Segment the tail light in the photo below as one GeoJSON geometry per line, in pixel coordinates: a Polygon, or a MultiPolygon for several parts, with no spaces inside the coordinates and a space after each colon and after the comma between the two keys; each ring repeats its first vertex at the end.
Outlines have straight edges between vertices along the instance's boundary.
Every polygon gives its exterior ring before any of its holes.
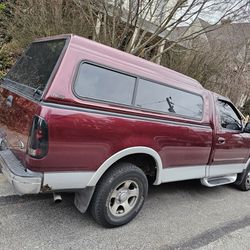
{"type": "Polygon", "coordinates": [[[48,127],[46,121],[42,118],[38,116],[35,116],[33,120],[33,123],[30,131],[28,145],[28,154],[32,157],[39,159],[43,158],[47,153],[48,151],[48,127]]]}

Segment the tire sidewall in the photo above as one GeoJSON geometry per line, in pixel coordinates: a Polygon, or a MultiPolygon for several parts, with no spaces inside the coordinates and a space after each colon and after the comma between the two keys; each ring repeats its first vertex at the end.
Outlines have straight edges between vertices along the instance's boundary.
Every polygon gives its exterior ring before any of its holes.
{"type": "Polygon", "coordinates": [[[244,177],[242,181],[241,186],[244,191],[246,191],[250,190],[250,185],[248,185],[247,186],[246,181],[248,177],[248,175],[250,171],[250,164],[246,169],[244,177]]]}
{"type": "Polygon", "coordinates": [[[138,213],[142,207],[146,198],[147,194],[148,186],[147,179],[144,174],[140,174],[139,171],[132,170],[121,176],[115,176],[110,178],[110,184],[108,189],[107,187],[104,193],[105,205],[104,210],[104,214],[105,219],[110,225],[117,226],[125,224],[132,220],[138,213]],[[139,190],[139,195],[135,205],[133,209],[127,214],[126,215],[117,217],[112,214],[111,213],[109,208],[110,196],[116,187],[121,183],[127,180],[131,180],[137,183],[139,190]]]}

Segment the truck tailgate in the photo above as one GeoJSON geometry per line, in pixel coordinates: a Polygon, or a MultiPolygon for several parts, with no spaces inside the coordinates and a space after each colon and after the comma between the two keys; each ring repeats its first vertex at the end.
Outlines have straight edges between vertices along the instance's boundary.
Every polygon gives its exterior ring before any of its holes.
{"type": "Polygon", "coordinates": [[[16,156],[20,160],[24,163],[25,155],[27,148],[28,137],[33,118],[39,108],[39,104],[38,103],[27,98],[17,94],[3,87],[0,87],[0,140],[2,149],[9,148],[16,156]]]}

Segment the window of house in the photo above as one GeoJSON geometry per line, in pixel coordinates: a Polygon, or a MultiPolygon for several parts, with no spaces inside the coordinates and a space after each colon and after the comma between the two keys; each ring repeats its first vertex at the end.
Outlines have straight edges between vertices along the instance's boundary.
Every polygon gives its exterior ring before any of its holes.
{"type": "Polygon", "coordinates": [[[239,116],[234,110],[230,103],[220,100],[217,101],[218,113],[219,111],[220,124],[222,128],[233,130],[241,130],[242,128],[241,120],[239,116]]]}
{"type": "Polygon", "coordinates": [[[87,63],[81,63],[74,87],[77,95],[84,98],[90,98],[110,102],[128,105],[132,104],[133,95],[136,79],[136,78],[131,76],[108,69],[102,67],[87,63]]]}
{"type": "Polygon", "coordinates": [[[151,110],[168,113],[171,113],[184,116],[189,117],[196,119],[202,119],[203,111],[203,100],[201,96],[184,91],[174,88],[149,81],[145,80],[140,80],[139,82],[135,104],[138,107],[151,110]]]}

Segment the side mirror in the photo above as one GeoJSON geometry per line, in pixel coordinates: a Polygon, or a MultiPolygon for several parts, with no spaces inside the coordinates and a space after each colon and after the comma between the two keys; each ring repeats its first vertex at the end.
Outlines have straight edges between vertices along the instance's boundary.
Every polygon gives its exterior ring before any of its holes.
{"type": "Polygon", "coordinates": [[[244,130],[243,132],[246,133],[250,133],[250,122],[249,122],[245,125],[244,130]]]}

